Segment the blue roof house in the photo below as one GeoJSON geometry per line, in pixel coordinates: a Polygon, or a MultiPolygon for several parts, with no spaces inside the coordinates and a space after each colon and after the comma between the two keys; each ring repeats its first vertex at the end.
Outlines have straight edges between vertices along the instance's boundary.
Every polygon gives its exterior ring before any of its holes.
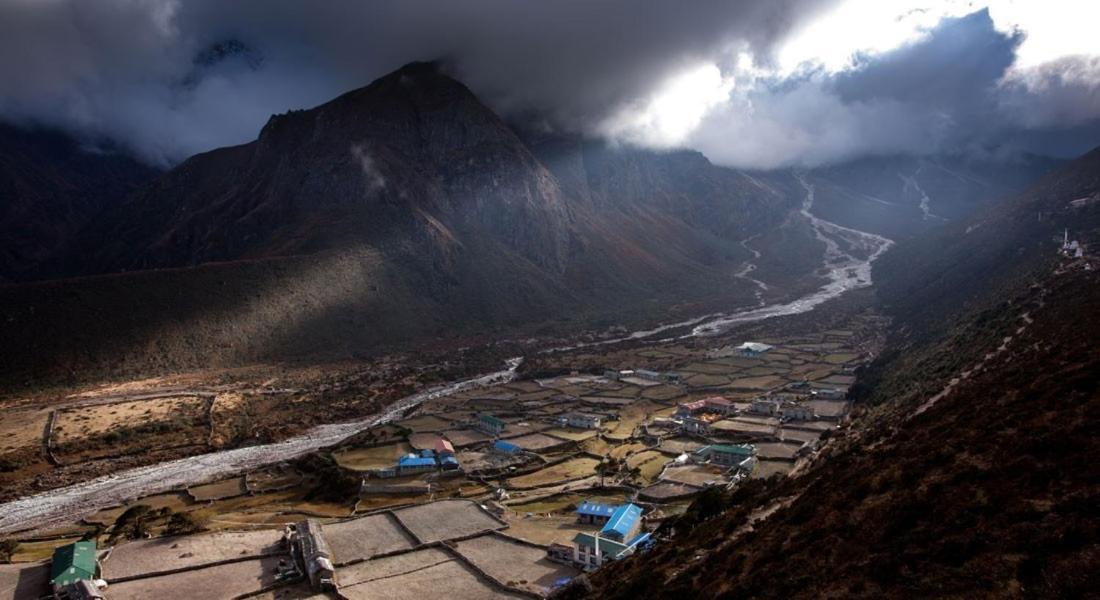
{"type": "Polygon", "coordinates": [[[413,473],[435,470],[437,466],[436,458],[432,457],[425,457],[414,454],[409,454],[399,458],[398,463],[398,471],[403,475],[413,473]]]}
{"type": "Polygon", "coordinates": [[[601,530],[600,536],[606,538],[614,540],[621,543],[631,538],[638,533],[641,527],[642,508],[631,503],[627,503],[618,507],[601,530]]]}
{"type": "Polygon", "coordinates": [[[603,524],[607,522],[615,511],[615,507],[586,500],[580,504],[576,510],[578,518],[578,523],[587,524],[603,524]]]}
{"type": "Polygon", "coordinates": [[[521,451],[520,447],[512,443],[503,440],[499,440],[494,443],[492,447],[494,451],[501,452],[507,454],[514,454],[521,451]]]}

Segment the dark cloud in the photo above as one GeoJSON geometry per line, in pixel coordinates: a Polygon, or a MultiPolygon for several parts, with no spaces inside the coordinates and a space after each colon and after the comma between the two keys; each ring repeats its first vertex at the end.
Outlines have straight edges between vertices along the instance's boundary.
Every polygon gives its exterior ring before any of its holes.
{"type": "Polygon", "coordinates": [[[0,5],[0,115],[12,120],[32,119],[120,139],[154,162],[169,163],[198,150],[251,140],[271,113],[315,105],[411,61],[444,58],[477,91],[503,110],[538,110],[571,127],[585,127],[688,62],[712,55],[730,44],[748,45],[765,57],[774,41],[798,19],[810,18],[825,0],[697,0],[689,3],[633,0],[526,2],[506,0],[251,1],[177,0],[53,0],[40,2],[17,0],[0,5]]]}
{"type": "Polygon", "coordinates": [[[687,142],[721,163],[765,169],[780,166],[815,166],[867,155],[954,153],[1004,154],[1033,152],[1072,157],[1100,143],[1100,60],[1080,57],[1050,64],[1030,73],[1012,71],[1022,34],[998,32],[985,10],[961,18],[944,20],[920,40],[881,55],[861,57],[855,68],[836,74],[812,72],[783,80],[759,80],[734,92],[727,107],[712,114],[687,142]]]}
{"type": "Polygon", "coordinates": [[[444,59],[451,69],[497,109],[515,114],[540,113],[559,126],[605,134],[608,120],[637,106],[671,75],[706,61],[737,80],[728,100],[713,109],[685,142],[725,165],[759,167],[821,164],[867,154],[914,153],[997,145],[1062,152],[1080,148],[1100,115],[1096,59],[1069,59],[1024,73],[1011,70],[1020,37],[997,32],[984,12],[944,22],[924,39],[881,55],[864,57],[854,69],[838,74],[811,72],[780,80],[743,67],[736,52],[747,49],[764,66],[777,42],[837,0],[702,0],[679,2],[625,0],[530,2],[507,0],[244,1],[200,0],[11,0],[0,4],[0,119],[55,124],[81,134],[115,139],[154,163],[171,164],[194,152],[253,139],[270,114],[316,105],[413,60],[444,59]]]}

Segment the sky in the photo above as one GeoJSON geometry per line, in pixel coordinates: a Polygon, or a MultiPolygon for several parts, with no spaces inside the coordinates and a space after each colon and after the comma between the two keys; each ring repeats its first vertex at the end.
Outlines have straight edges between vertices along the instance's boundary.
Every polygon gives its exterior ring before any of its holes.
{"type": "Polygon", "coordinates": [[[538,120],[559,129],[650,148],[696,148],[716,163],[739,168],[813,167],[871,155],[961,152],[1012,157],[1028,151],[1070,158],[1100,143],[1100,2],[1061,0],[695,0],[691,2],[636,0],[559,0],[551,3],[514,0],[329,0],[323,3],[298,0],[0,0],[0,121],[61,127],[93,145],[109,140],[155,165],[170,166],[197,152],[252,141],[271,114],[315,106],[414,60],[443,60],[450,72],[506,117],[538,120]]]}

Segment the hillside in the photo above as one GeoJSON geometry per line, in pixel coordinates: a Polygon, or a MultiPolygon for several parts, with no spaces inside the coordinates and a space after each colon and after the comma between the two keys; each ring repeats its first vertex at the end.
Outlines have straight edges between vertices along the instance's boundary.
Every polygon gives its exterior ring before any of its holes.
{"type": "Polygon", "coordinates": [[[1040,178],[1058,167],[1062,161],[1033,155],[981,160],[965,156],[944,155],[931,157],[907,157],[901,156],[865,158],[811,170],[806,177],[815,184],[818,196],[816,211],[820,216],[854,228],[878,233],[897,240],[903,240],[960,220],[964,221],[971,215],[1023,191],[1040,178]]]}
{"type": "MultiPolygon", "coordinates": [[[[17,342],[5,348],[0,380],[24,387],[52,381],[307,357],[346,357],[361,353],[505,332],[518,334],[663,319],[756,302],[752,291],[733,275],[750,253],[740,241],[782,225],[798,199],[758,185],[741,173],[714,166],[696,152],[630,152],[617,162],[584,158],[575,183],[561,170],[550,171],[517,134],[461,84],[430,64],[416,63],[313,109],[273,117],[253,143],[199,154],[96,217],[51,265],[55,270],[89,277],[0,288],[1,335],[17,342]]],[[[786,278],[813,286],[819,251],[808,231],[800,232],[812,259],[790,268],[786,278]]],[[[783,297],[791,291],[777,286],[773,293],[783,297]]]]}
{"type": "Polygon", "coordinates": [[[154,178],[158,172],[110,148],[89,148],[65,134],[41,128],[20,128],[0,123],[0,281],[34,279],[49,275],[40,271],[39,266],[67,243],[96,215],[122,199],[141,184],[154,178]]]}
{"type": "Polygon", "coordinates": [[[580,585],[563,595],[607,598],[666,597],[1083,597],[1100,587],[1100,533],[1091,512],[1100,500],[1100,446],[1095,435],[1097,423],[1100,324],[1088,317],[1100,300],[1100,278],[1094,261],[1057,258],[1052,234],[1069,225],[1078,238],[1095,245],[1100,228],[1098,150],[1053,173],[1002,207],[994,207],[937,234],[899,245],[876,266],[881,304],[894,319],[886,350],[859,378],[854,393],[863,403],[863,416],[831,442],[816,465],[798,478],[746,485],[731,493],[706,495],[683,517],[665,525],[661,544],[652,551],[595,573],[588,591],[580,585]]]}

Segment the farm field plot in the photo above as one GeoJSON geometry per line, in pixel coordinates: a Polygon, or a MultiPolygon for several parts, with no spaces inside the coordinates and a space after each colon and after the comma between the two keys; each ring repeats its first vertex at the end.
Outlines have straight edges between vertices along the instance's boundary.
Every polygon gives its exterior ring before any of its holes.
{"type": "Polygon", "coordinates": [[[630,437],[633,433],[634,429],[646,419],[646,415],[665,407],[656,405],[647,401],[640,401],[630,406],[622,409],[619,413],[619,421],[610,421],[605,424],[607,432],[604,436],[610,439],[622,440],[630,437]]]}
{"type": "Polygon", "coordinates": [[[479,508],[475,503],[464,500],[444,500],[431,503],[398,510],[393,513],[401,522],[408,529],[423,543],[428,543],[462,537],[479,532],[504,528],[503,524],[479,508]]]}
{"type": "Polygon", "coordinates": [[[590,430],[567,428],[556,428],[542,432],[548,435],[567,440],[574,441],[584,441],[596,436],[597,430],[590,430]]]}
{"type": "Polygon", "coordinates": [[[716,432],[737,433],[742,433],[765,436],[774,434],[776,427],[757,423],[750,423],[734,420],[722,420],[711,424],[711,429],[716,432]]]}
{"type": "Polygon", "coordinates": [[[779,431],[780,440],[792,440],[800,442],[813,442],[819,440],[821,433],[819,432],[802,430],[787,428],[781,428],[779,431]]]}
{"type": "Polygon", "coordinates": [[[782,443],[770,443],[760,443],[755,445],[758,457],[762,459],[778,459],[782,460],[786,459],[793,460],[796,453],[802,444],[782,443]]]}
{"type": "Polygon", "coordinates": [[[190,499],[185,492],[168,492],[168,493],[146,496],[137,501],[124,505],[105,509],[88,516],[84,520],[92,524],[112,525],[120,515],[132,506],[140,504],[149,506],[154,509],[168,508],[174,511],[183,510],[192,505],[190,499]]]}
{"type": "MultiPolygon", "coordinates": [[[[526,512],[520,515],[505,514],[505,518],[509,521],[509,527],[506,531],[508,536],[517,538],[540,544],[547,545],[554,543],[569,545],[577,533],[590,533],[598,530],[599,526],[594,525],[578,524],[575,517],[572,513],[562,514],[552,514],[547,516],[545,512],[540,513],[535,512],[533,516],[528,517],[526,512]]],[[[624,502],[624,498],[615,498],[606,500],[614,504],[620,504],[624,502]]],[[[577,504],[582,500],[578,499],[577,504]]]]}
{"type": "Polygon", "coordinates": [[[205,502],[238,496],[247,493],[247,489],[245,485],[245,478],[243,476],[230,479],[218,481],[188,488],[188,492],[193,499],[197,502],[205,502]]]}
{"type": "Polygon", "coordinates": [[[702,448],[705,444],[699,441],[689,438],[668,438],[661,441],[659,448],[661,451],[678,455],[684,453],[690,453],[702,448]]]}
{"type": "Polygon", "coordinates": [[[323,536],[329,544],[334,555],[334,563],[339,564],[364,559],[384,553],[413,548],[415,544],[402,529],[391,514],[383,513],[351,520],[326,524],[322,526],[323,536]]]}
{"type": "Polygon", "coordinates": [[[779,425],[779,419],[774,417],[748,414],[743,414],[727,420],[735,422],[769,426],[773,427],[779,425]]]}
{"type": "Polygon", "coordinates": [[[456,559],[448,557],[445,561],[426,564],[385,576],[372,578],[368,573],[361,583],[341,587],[341,593],[350,600],[420,600],[437,596],[441,590],[447,590],[447,597],[451,600],[488,600],[498,598],[525,598],[516,594],[507,593],[479,577],[476,573],[456,559]]]}
{"type": "Polygon", "coordinates": [[[301,473],[294,469],[290,468],[277,468],[279,467],[246,474],[246,485],[250,491],[257,492],[262,492],[283,489],[300,483],[303,477],[301,473]]]}
{"type": "Polygon", "coordinates": [[[339,568],[338,575],[341,589],[359,585],[367,582],[400,575],[454,560],[453,556],[443,550],[436,548],[427,548],[361,562],[339,568]]]}
{"type": "Polygon", "coordinates": [[[534,451],[538,451],[569,443],[560,439],[539,433],[533,433],[526,435],[508,439],[507,441],[516,445],[525,450],[534,451]]]}
{"type": "Polygon", "coordinates": [[[661,401],[669,401],[680,398],[686,395],[686,391],[678,387],[666,385],[662,385],[646,389],[641,392],[640,397],[645,399],[661,401]]]}
{"type": "MultiPolygon", "coordinates": [[[[471,429],[455,429],[445,431],[444,436],[456,447],[468,446],[488,441],[492,438],[482,433],[471,429]]],[[[434,440],[431,446],[424,447],[434,447],[434,440]]]]}
{"type": "Polygon", "coordinates": [[[716,387],[726,385],[730,383],[730,378],[724,375],[702,374],[695,374],[687,377],[683,380],[689,385],[695,387],[716,387]]]}
{"type": "Polygon", "coordinates": [[[854,361],[860,358],[858,354],[851,354],[839,353],[837,354],[829,354],[822,359],[827,363],[832,364],[842,364],[854,361]]]}
{"type": "Polygon", "coordinates": [[[55,443],[62,444],[93,435],[105,434],[112,429],[128,428],[176,419],[202,418],[205,400],[198,397],[172,397],[166,398],[128,401],[110,404],[65,409],[58,412],[54,433],[55,443]]]}
{"type": "Polygon", "coordinates": [[[693,495],[700,492],[703,488],[681,483],[663,480],[655,484],[640,490],[640,495],[645,498],[660,502],[675,498],[680,498],[693,495]]]}
{"type": "Polygon", "coordinates": [[[580,396],[581,401],[587,404],[606,407],[616,407],[629,405],[637,400],[633,398],[615,397],[603,395],[598,396],[580,396]]]}
{"type": "MultiPolygon", "coordinates": [[[[434,449],[436,443],[441,436],[439,433],[429,433],[423,432],[409,434],[407,443],[415,450],[434,449]]],[[[451,443],[457,443],[455,439],[450,436],[448,431],[442,434],[453,442],[451,443]]]]}
{"type": "Polygon", "coordinates": [[[612,458],[619,459],[624,458],[627,454],[645,449],[646,445],[639,443],[631,443],[629,444],[624,444],[613,448],[607,455],[612,458]]]}
{"type": "Polygon", "coordinates": [[[457,552],[487,574],[502,583],[545,595],[549,593],[555,581],[564,577],[572,577],[578,573],[575,569],[549,561],[544,549],[527,545],[493,534],[489,534],[458,542],[455,546],[457,552]]]}
{"type": "Polygon", "coordinates": [[[281,557],[269,557],[261,559],[244,561],[178,573],[117,583],[110,586],[110,600],[159,600],[178,597],[181,590],[186,590],[189,598],[229,598],[261,590],[276,583],[276,569],[281,557]]]}
{"type": "Polygon", "coordinates": [[[0,600],[21,600],[40,597],[49,591],[50,568],[49,563],[39,563],[37,564],[20,564],[0,565],[0,600]]]}
{"type": "Polygon", "coordinates": [[[751,475],[752,478],[764,479],[776,474],[781,474],[786,475],[793,469],[794,464],[790,462],[765,460],[758,461],[758,462],[751,475]]]}
{"type": "Polygon", "coordinates": [[[337,451],[333,453],[333,457],[340,466],[355,470],[365,470],[393,466],[400,457],[413,451],[412,445],[404,443],[399,443],[367,448],[350,448],[337,451]]]}
{"type": "Polygon", "coordinates": [[[243,532],[225,532],[134,541],[116,546],[103,564],[104,574],[108,580],[130,577],[213,563],[232,558],[279,554],[283,554],[282,532],[276,529],[243,532]]]}
{"type": "Polygon", "coordinates": [[[5,411],[4,418],[0,420],[0,453],[6,452],[20,448],[30,446],[38,447],[42,443],[43,433],[51,410],[45,409],[20,409],[5,411]]]}
{"type": "Polygon", "coordinates": [[[641,477],[644,481],[649,482],[655,481],[669,461],[668,457],[656,451],[645,451],[631,456],[627,461],[627,466],[632,469],[635,468],[640,468],[641,477]]]}
{"type": "Polygon", "coordinates": [[[586,457],[579,457],[528,474],[513,478],[508,480],[509,486],[518,489],[539,487],[595,474],[595,465],[599,464],[597,460],[586,457]]]}
{"type": "Polygon", "coordinates": [[[423,432],[430,432],[441,431],[453,426],[451,421],[432,415],[425,415],[397,422],[397,424],[418,433],[423,432]]]}
{"type": "Polygon", "coordinates": [[[842,416],[848,411],[848,403],[844,401],[818,400],[812,400],[807,403],[819,417],[828,417],[837,418],[842,416]]]}
{"type": "Polygon", "coordinates": [[[781,377],[770,375],[740,378],[730,381],[729,387],[736,389],[764,390],[776,387],[786,381],[781,377]]]}
{"type": "Polygon", "coordinates": [[[740,371],[740,367],[735,367],[719,362],[700,362],[688,365],[680,369],[682,374],[686,373],[701,374],[725,375],[740,371]]]}
{"type": "Polygon", "coordinates": [[[525,459],[521,457],[515,457],[492,452],[482,452],[466,450],[461,450],[456,453],[456,457],[463,469],[467,472],[503,468],[515,464],[522,463],[525,459]]]}
{"type": "Polygon", "coordinates": [[[711,482],[724,481],[725,479],[723,475],[715,469],[709,467],[698,465],[692,465],[690,466],[675,466],[666,468],[662,476],[662,481],[667,481],[677,483],[682,483],[701,487],[706,485],[711,482]]]}
{"type": "Polygon", "coordinates": [[[506,423],[505,429],[502,435],[511,439],[515,436],[538,433],[549,428],[549,425],[528,419],[511,421],[506,423]]]}

